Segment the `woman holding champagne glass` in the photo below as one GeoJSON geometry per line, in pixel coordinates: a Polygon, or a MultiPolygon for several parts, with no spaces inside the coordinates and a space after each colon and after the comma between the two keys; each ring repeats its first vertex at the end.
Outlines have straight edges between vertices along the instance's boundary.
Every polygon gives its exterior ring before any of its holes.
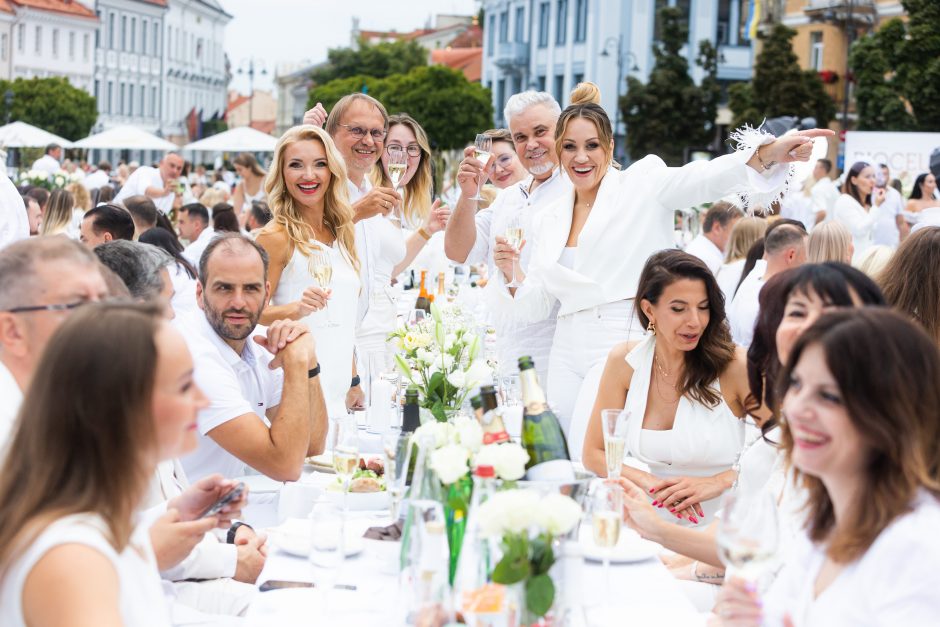
{"type": "Polygon", "coordinates": [[[318,351],[322,351],[320,376],[329,417],[334,420],[347,415],[346,398],[352,370],[357,304],[361,287],[351,208],[348,198],[345,165],[330,136],[318,127],[307,125],[292,128],[282,136],[276,147],[271,169],[265,185],[274,219],[258,234],[257,241],[268,253],[270,260],[268,279],[270,284],[271,306],[265,308],[261,320],[262,325],[284,318],[306,321],[316,339],[318,351]]]}
{"type": "Polygon", "coordinates": [[[549,365],[548,396],[563,426],[567,429],[583,378],[593,366],[603,362],[614,343],[641,338],[644,329],[636,323],[632,304],[642,264],[655,251],[673,247],[673,211],[737,192],[744,193],[754,204],[769,205],[783,188],[788,170],[786,163],[810,158],[813,137],[833,134],[825,129],[802,131],[779,138],[752,129],[739,132],[741,148],[737,152],[708,161],[697,161],[672,169],[656,156],[647,156],[621,172],[613,166],[614,140],[610,120],[598,103],[601,95],[594,84],[583,83],[572,92],[572,104],[560,114],[555,133],[557,155],[574,189],[541,212],[539,224],[531,226],[537,233],[527,276],[518,267],[519,249],[509,245],[505,238],[498,238],[493,257],[500,271],[484,290],[491,311],[508,323],[532,323],[549,317],[556,302],[560,305],[549,365]],[[522,286],[510,289],[513,273],[522,286]]]}

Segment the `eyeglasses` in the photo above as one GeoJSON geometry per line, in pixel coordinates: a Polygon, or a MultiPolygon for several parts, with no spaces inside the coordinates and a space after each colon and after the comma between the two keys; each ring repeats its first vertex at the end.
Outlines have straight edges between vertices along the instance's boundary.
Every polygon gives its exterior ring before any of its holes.
{"type": "Polygon", "coordinates": [[[6,310],[7,313],[23,313],[43,311],[55,311],[59,312],[64,311],[70,311],[89,303],[91,301],[85,300],[81,300],[72,303],[44,305],[26,306],[16,307],[6,310]]]}
{"type": "Polygon", "coordinates": [[[367,129],[360,127],[340,123],[339,125],[345,128],[351,134],[358,139],[363,139],[368,132],[375,141],[383,141],[387,134],[387,129],[367,129]]]}
{"type": "Polygon", "coordinates": [[[411,157],[418,157],[422,155],[422,151],[420,146],[416,144],[411,144],[406,147],[397,144],[393,144],[386,147],[386,151],[389,155],[403,150],[411,157]]]}
{"type": "Polygon", "coordinates": [[[511,164],[513,160],[513,155],[508,153],[502,155],[495,160],[494,165],[503,168],[508,168],[511,164]]]}

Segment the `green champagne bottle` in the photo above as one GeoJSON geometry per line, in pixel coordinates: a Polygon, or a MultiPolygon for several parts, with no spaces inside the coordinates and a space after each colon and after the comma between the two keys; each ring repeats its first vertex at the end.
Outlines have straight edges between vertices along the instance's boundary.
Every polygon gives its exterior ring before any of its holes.
{"type": "Polygon", "coordinates": [[[564,433],[556,417],[547,405],[545,395],[539,383],[532,358],[527,356],[519,357],[520,380],[524,410],[522,432],[522,443],[529,456],[526,468],[526,479],[533,480],[570,481],[575,478],[564,433]]]}

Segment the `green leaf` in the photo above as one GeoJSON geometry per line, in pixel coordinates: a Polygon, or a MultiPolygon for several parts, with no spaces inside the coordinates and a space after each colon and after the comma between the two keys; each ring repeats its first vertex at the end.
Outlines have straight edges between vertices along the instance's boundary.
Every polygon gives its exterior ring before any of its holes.
{"type": "Polygon", "coordinates": [[[408,380],[413,382],[412,377],[412,372],[410,367],[401,355],[396,353],[395,356],[396,365],[402,373],[408,380]]]}
{"type": "Polygon", "coordinates": [[[555,560],[550,537],[541,534],[539,537],[532,541],[532,560],[531,558],[533,572],[538,575],[547,574],[555,560]]]}
{"type": "Polygon", "coordinates": [[[445,410],[446,408],[444,404],[441,400],[436,400],[433,404],[429,409],[436,419],[440,422],[447,422],[447,416],[445,410]]]}
{"type": "Polygon", "coordinates": [[[549,610],[553,604],[555,593],[555,587],[550,577],[546,574],[539,574],[528,579],[525,584],[526,600],[526,605],[530,612],[540,617],[545,615],[549,610]]]}
{"type": "Polygon", "coordinates": [[[440,309],[436,303],[432,302],[430,305],[430,310],[432,318],[437,325],[440,325],[442,322],[442,315],[440,309]]]}
{"type": "Polygon", "coordinates": [[[505,552],[503,557],[497,564],[493,572],[492,578],[494,582],[506,585],[517,583],[522,581],[529,577],[531,572],[531,567],[527,556],[525,552],[505,552]]]}

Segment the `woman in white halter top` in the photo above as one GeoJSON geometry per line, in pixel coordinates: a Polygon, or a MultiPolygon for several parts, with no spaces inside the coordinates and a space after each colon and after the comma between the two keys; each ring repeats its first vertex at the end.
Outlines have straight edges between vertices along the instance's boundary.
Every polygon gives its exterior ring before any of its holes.
{"type": "Polygon", "coordinates": [[[280,319],[302,320],[309,327],[315,338],[322,387],[329,417],[335,419],[346,415],[346,397],[353,371],[353,352],[357,304],[361,287],[352,220],[353,212],[348,200],[345,166],[329,135],[321,129],[313,126],[301,126],[288,130],[278,144],[266,187],[273,216],[272,222],[258,235],[257,241],[268,253],[271,303],[262,314],[261,323],[267,324],[280,319]],[[332,267],[332,279],[327,289],[317,283],[310,269],[310,255],[317,250],[324,251],[329,257],[332,267]]]}
{"type": "Polygon", "coordinates": [[[251,153],[240,153],[233,161],[234,168],[241,180],[235,187],[231,203],[241,226],[244,228],[253,200],[265,201],[267,196],[265,189],[265,172],[251,153]]]}
{"type": "Polygon", "coordinates": [[[700,260],[680,251],[667,249],[651,256],[643,269],[637,292],[637,316],[650,332],[644,340],[616,345],[608,357],[584,443],[583,464],[602,477],[606,473],[600,409],[625,407],[630,413],[626,437],[627,454],[649,466],[649,473],[625,464],[620,474],[644,489],[665,518],[684,525],[703,526],[712,518],[722,493],[732,486],[735,474],[731,469],[744,442],[744,409],[748,393],[745,352],[732,343],[725,316],[723,296],[712,274],[700,260]]]}

